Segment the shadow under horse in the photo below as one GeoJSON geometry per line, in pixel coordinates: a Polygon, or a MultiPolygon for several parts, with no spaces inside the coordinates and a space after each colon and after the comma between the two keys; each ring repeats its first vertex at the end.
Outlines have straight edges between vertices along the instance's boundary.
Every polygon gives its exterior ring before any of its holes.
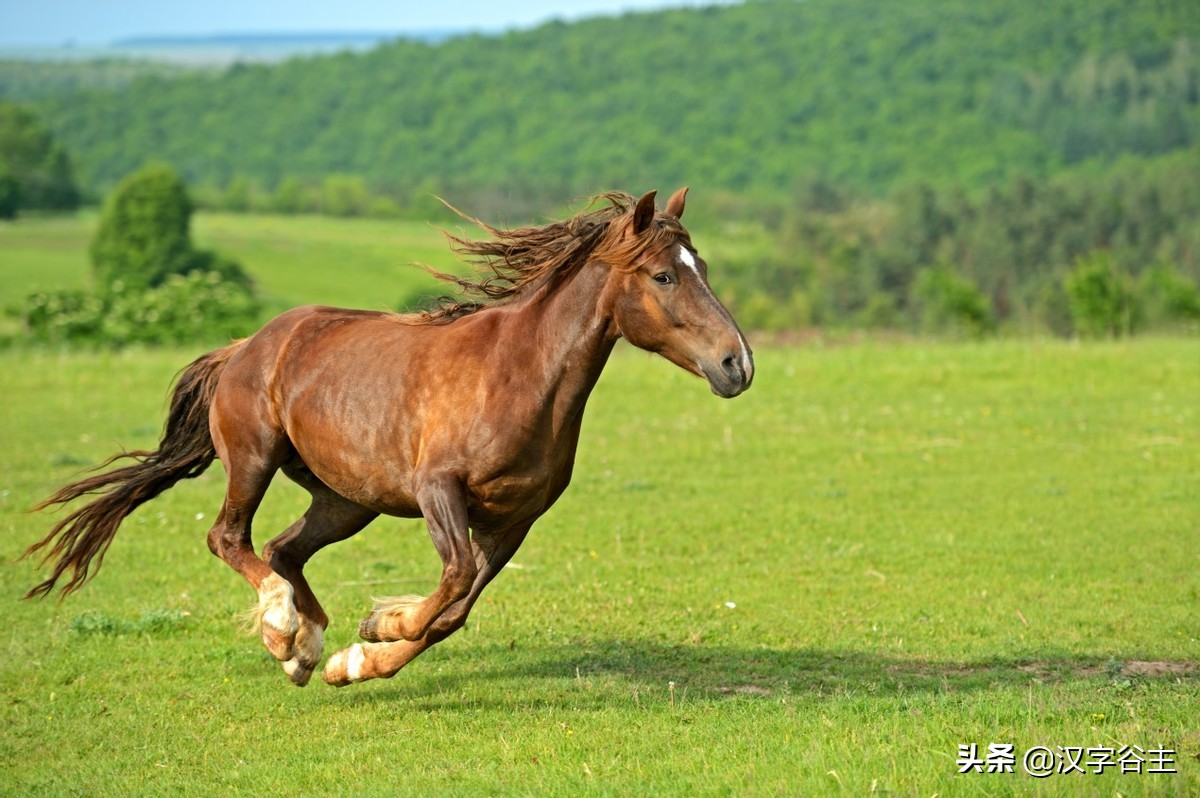
{"type": "Polygon", "coordinates": [[[744,336],[708,284],[707,267],[682,224],[686,187],[657,210],[654,191],[639,198],[610,192],[570,219],[537,227],[503,230],[471,219],[490,235],[479,242],[448,235],[453,249],[480,267],[474,279],[438,274],[474,297],[418,315],[306,306],[281,314],[251,337],[202,356],[184,369],[176,385],[159,449],[116,455],[100,468],[126,457],[134,463],[70,483],[40,505],[39,509],[98,493],[96,498],[62,518],[48,535],[26,551],[54,562],[52,574],[26,595],[44,597],[69,570],[63,593],[78,589],[100,563],[123,518],[182,479],[198,476],[218,457],[227,472],[227,495],[208,537],[209,549],[250,582],[258,594],[256,616],[263,642],[295,684],[305,685],[321,659],[328,618],[304,577],[303,566],[321,548],[354,535],[379,515],[424,518],[444,569],[432,595],[381,599],[358,627],[364,641],[332,654],[322,675],[333,686],[393,675],[420,653],[460,628],[481,592],[517,551],[533,523],[553,505],[570,482],[585,404],[620,337],[706,379],[717,396],[732,398],[749,388],[754,374],[753,356],[744,336]],[[307,489],[313,501],[302,517],[256,553],[251,538],[251,520],[277,470],[307,489]]]}

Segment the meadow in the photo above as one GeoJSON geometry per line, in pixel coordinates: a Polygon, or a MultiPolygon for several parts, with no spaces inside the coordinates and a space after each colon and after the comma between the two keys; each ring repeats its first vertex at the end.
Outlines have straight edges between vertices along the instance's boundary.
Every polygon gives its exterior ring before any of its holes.
{"type": "MultiPolygon", "coordinates": [[[[50,527],[53,516],[25,511],[57,485],[118,449],[154,446],[172,374],[199,351],[60,352],[17,349],[0,353],[0,597],[10,629],[0,675],[0,792],[17,795],[427,794],[730,795],[1192,795],[1200,793],[1200,553],[1195,544],[1200,521],[1200,347],[1194,339],[1141,338],[1123,342],[1005,341],[963,343],[873,341],[758,347],[756,384],[744,397],[724,402],[668,362],[619,346],[590,403],[574,484],[482,598],[466,628],[392,678],[337,690],[318,683],[297,690],[239,621],[254,596],[240,578],[208,553],[204,540],[223,493],[220,467],[177,487],[128,518],[92,584],[63,601],[19,602],[39,571],[15,557],[50,527]],[[960,745],[1012,744],[1015,773],[959,772],[960,745]],[[1022,754],[1036,745],[1079,754],[1086,771],[1035,778],[1023,773],[1022,754]],[[1091,772],[1093,758],[1129,745],[1142,752],[1141,773],[1091,772]]],[[[276,300],[388,306],[418,287],[402,263],[439,257],[429,228],[399,224],[200,216],[196,238],[241,259],[276,300]],[[425,251],[395,252],[354,224],[431,242],[425,251]]],[[[373,595],[429,591],[439,564],[420,521],[385,519],[315,558],[308,575],[333,618],[326,651],[350,644],[373,595]]],[[[0,229],[0,276],[27,272],[21,289],[86,280],[86,221],[64,221],[55,248],[26,243],[29,258],[13,256],[48,220],[0,229]]],[[[287,526],[305,507],[304,494],[280,479],[255,520],[259,542],[287,526]]]]}

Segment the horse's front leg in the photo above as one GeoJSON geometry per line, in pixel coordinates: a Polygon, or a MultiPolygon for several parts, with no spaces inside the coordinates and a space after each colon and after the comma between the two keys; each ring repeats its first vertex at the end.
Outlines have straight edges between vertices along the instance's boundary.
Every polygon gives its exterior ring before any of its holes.
{"type": "Polygon", "coordinates": [[[432,541],[443,563],[441,578],[433,593],[427,597],[413,595],[376,600],[376,607],[359,628],[371,623],[379,636],[373,639],[417,641],[424,637],[431,624],[453,604],[468,595],[476,578],[479,566],[470,538],[465,492],[461,484],[456,479],[442,479],[427,483],[418,493],[418,501],[429,530],[432,541]]]}
{"type": "Polygon", "coordinates": [[[389,678],[429,647],[461,628],[481,592],[505,566],[522,543],[532,523],[528,522],[492,536],[483,537],[473,543],[478,571],[469,593],[442,613],[419,640],[409,641],[387,633],[387,617],[372,613],[360,626],[360,635],[371,642],[355,645],[331,655],[324,670],[323,679],[331,685],[342,686],[372,678],[389,678]]]}

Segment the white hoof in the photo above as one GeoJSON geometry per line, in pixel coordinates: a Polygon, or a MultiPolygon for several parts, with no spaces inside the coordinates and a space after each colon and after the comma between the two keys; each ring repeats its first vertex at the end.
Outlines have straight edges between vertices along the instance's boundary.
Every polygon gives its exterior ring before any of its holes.
{"type": "Polygon", "coordinates": [[[355,644],[348,648],[337,652],[330,657],[323,672],[323,678],[326,683],[335,686],[345,686],[355,682],[364,680],[363,667],[365,656],[362,644],[355,644]]]}

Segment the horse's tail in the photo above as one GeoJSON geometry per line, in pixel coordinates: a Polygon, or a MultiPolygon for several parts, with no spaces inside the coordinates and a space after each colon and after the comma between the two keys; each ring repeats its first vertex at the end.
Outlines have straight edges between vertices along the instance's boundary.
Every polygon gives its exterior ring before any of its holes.
{"type": "Polygon", "coordinates": [[[81,587],[90,577],[89,568],[94,560],[98,569],[122,521],[139,506],[161,494],[182,479],[198,477],[212,463],[216,454],[209,428],[209,411],[219,377],[230,358],[241,345],[239,341],[198,358],[183,370],[175,386],[163,435],[157,450],[118,453],[94,469],[99,470],[122,458],[134,459],[134,464],[90,476],[65,486],[36,506],[34,511],[66,503],[88,494],[100,495],[60,520],[47,536],[27,549],[22,558],[42,552],[41,564],[56,559],[51,576],[27,592],[25,598],[46,596],[69,568],[73,573],[61,589],[63,596],[81,587]]]}

